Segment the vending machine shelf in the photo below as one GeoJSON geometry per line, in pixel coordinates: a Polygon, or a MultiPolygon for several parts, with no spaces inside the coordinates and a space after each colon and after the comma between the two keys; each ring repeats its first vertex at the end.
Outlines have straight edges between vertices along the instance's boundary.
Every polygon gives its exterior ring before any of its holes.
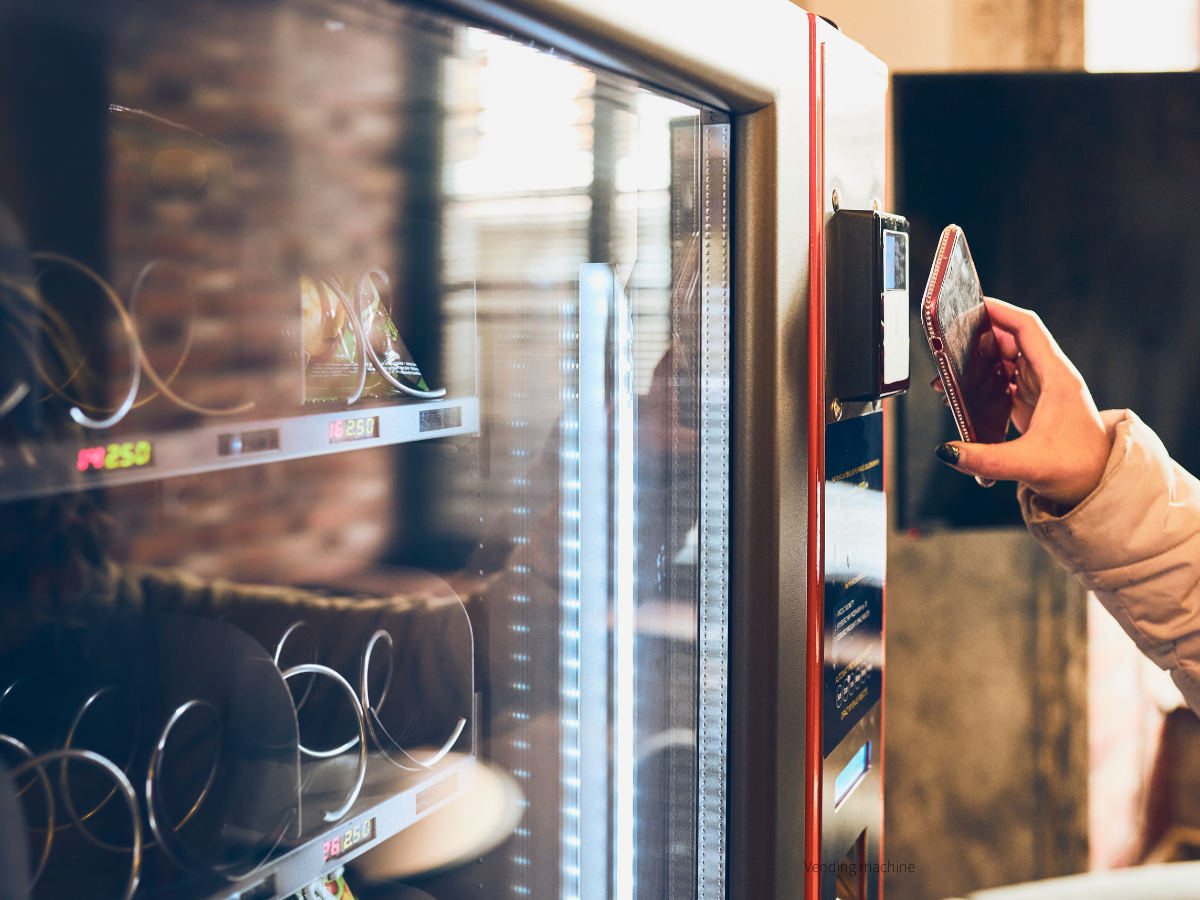
{"type": "Polygon", "coordinates": [[[315,831],[291,846],[285,837],[281,851],[243,878],[230,880],[205,879],[188,887],[143,880],[134,896],[140,898],[169,897],[196,900],[283,900],[298,892],[471,791],[475,787],[476,757],[471,754],[452,754],[428,772],[403,774],[380,758],[370,758],[364,791],[348,814],[335,825],[315,831]]]}
{"type": "Polygon", "coordinates": [[[226,422],[188,429],[122,436],[120,443],[104,439],[101,433],[71,441],[52,443],[21,443],[0,447],[0,502],[96,488],[156,480],[223,469],[477,432],[480,418],[478,397],[468,397],[250,421],[226,422]]]}
{"type": "Polygon", "coordinates": [[[427,774],[402,774],[383,759],[371,757],[362,793],[349,814],[338,824],[305,840],[243,880],[198,894],[192,900],[272,900],[286,898],[472,790],[474,786],[476,757],[469,755],[450,755],[427,774]]]}

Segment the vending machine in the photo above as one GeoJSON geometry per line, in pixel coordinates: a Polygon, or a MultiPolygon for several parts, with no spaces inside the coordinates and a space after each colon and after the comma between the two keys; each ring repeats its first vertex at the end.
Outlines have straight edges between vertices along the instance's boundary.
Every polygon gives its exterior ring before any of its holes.
{"type": "Polygon", "coordinates": [[[834,26],[783,0],[683,3],[672,0],[182,0],[178,3],[0,0],[0,872],[0,897],[218,900],[536,898],[878,897],[882,854],[884,498],[883,399],[907,385],[907,225],[885,209],[886,69],[834,26]]]}

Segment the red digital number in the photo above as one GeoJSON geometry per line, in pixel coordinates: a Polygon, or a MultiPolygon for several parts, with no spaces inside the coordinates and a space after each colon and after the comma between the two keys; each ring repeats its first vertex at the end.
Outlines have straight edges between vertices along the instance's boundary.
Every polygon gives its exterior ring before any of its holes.
{"type": "Polygon", "coordinates": [[[87,470],[89,466],[95,469],[104,469],[107,452],[106,447],[96,447],[94,448],[84,448],[79,451],[77,461],[77,469],[82,472],[87,470]]]}
{"type": "Polygon", "coordinates": [[[327,841],[324,844],[324,857],[325,861],[329,860],[331,856],[330,852],[331,842],[327,841]]]}

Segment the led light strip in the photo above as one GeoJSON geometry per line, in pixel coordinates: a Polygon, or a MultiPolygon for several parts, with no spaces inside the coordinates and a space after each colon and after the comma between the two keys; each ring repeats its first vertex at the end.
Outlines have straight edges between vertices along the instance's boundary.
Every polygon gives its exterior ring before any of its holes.
{"type": "Polygon", "coordinates": [[[697,751],[698,755],[697,900],[724,900],[726,893],[726,840],[728,617],[730,383],[729,184],[730,126],[707,113],[701,127],[702,265],[700,285],[700,436],[699,611],[697,751]]]}
{"type": "Polygon", "coordinates": [[[615,357],[613,469],[615,483],[613,516],[614,552],[614,623],[613,627],[614,753],[613,823],[614,827],[614,897],[632,899],[634,895],[636,847],[635,842],[635,664],[636,516],[635,441],[636,425],[633,398],[632,322],[630,304],[620,283],[613,277],[611,290],[615,357]]]}
{"type": "Polygon", "coordinates": [[[564,796],[578,789],[577,826],[572,832],[570,815],[564,817],[564,872],[578,878],[579,893],[564,892],[565,900],[605,900],[609,897],[632,898],[635,887],[635,827],[634,672],[635,510],[635,430],[633,394],[632,326],[630,306],[610,264],[580,265],[578,431],[578,544],[589,548],[578,556],[579,585],[578,629],[563,625],[564,660],[573,645],[577,650],[577,698],[564,687],[564,726],[571,699],[577,699],[579,729],[576,757],[568,759],[568,730],[564,727],[564,796]],[[578,859],[578,875],[568,872],[571,859],[578,859]],[[609,663],[610,612],[612,617],[612,659],[609,663]],[[614,377],[609,396],[610,360],[614,377]],[[612,727],[612,754],[610,760],[610,720],[612,727]]]}
{"type": "MultiPolygon", "coordinates": [[[[509,685],[513,692],[512,764],[510,771],[525,795],[522,803],[528,808],[531,776],[530,751],[530,658],[533,651],[530,638],[534,618],[529,602],[529,551],[530,539],[529,462],[533,448],[528,445],[531,383],[526,359],[529,352],[528,323],[524,314],[512,336],[517,355],[507,361],[510,369],[508,383],[518,389],[509,392],[507,424],[515,448],[511,498],[513,503],[512,559],[519,562],[509,565],[512,588],[508,597],[510,614],[514,634],[512,644],[514,651],[510,667],[513,680],[509,685]]],[[[532,894],[530,865],[531,843],[529,829],[522,827],[515,833],[510,845],[511,889],[518,897],[532,894]]]]}
{"type": "Polygon", "coordinates": [[[578,375],[578,317],[572,304],[564,304],[562,310],[562,365],[564,372],[561,400],[563,412],[560,439],[560,493],[561,497],[560,544],[561,620],[560,640],[562,807],[561,852],[561,897],[565,900],[580,900],[581,895],[580,664],[580,429],[578,375]]]}

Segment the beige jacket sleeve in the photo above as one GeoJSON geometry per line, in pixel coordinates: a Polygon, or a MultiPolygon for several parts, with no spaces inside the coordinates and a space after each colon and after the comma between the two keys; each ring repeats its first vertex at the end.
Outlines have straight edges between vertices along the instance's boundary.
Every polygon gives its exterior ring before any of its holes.
{"type": "Polygon", "coordinates": [[[1032,534],[1101,601],[1142,651],[1161,668],[1168,670],[1191,708],[1200,713],[1200,482],[1174,462],[1155,433],[1131,412],[1125,411],[1116,426],[1114,445],[1099,486],[1076,507],[1060,517],[1054,505],[1021,484],[1017,492],[1023,515],[1032,534]]]}

